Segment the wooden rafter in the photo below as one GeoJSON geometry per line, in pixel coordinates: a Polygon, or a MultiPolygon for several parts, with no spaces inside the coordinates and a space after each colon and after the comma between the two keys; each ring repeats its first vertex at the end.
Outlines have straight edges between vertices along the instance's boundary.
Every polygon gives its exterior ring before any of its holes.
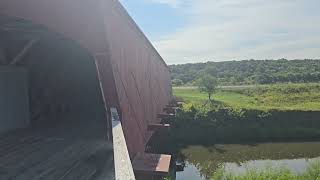
{"type": "Polygon", "coordinates": [[[32,48],[39,40],[40,39],[33,39],[29,41],[20,52],[19,54],[15,56],[15,58],[8,64],[11,65],[15,65],[21,61],[25,56],[32,48]]]}

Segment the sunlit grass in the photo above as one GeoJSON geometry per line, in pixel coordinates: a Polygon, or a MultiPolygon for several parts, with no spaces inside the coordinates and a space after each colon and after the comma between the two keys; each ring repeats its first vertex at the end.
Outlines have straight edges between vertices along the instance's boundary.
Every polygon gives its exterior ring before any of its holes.
{"type": "Polygon", "coordinates": [[[268,167],[268,166],[264,169],[261,170],[253,168],[248,168],[245,173],[238,175],[230,173],[225,172],[223,168],[215,172],[213,176],[212,175],[212,180],[319,180],[320,178],[320,162],[317,160],[310,162],[305,172],[301,174],[297,174],[291,171],[284,167],[268,167]]]}
{"type": "MultiPolygon", "coordinates": [[[[313,110],[315,111],[320,110],[320,91],[318,91],[319,88],[317,84],[297,84],[292,85],[282,84],[284,85],[254,87],[238,88],[232,89],[224,87],[219,90],[213,95],[213,99],[221,102],[229,106],[236,108],[254,109],[265,110],[275,109],[282,110],[313,110]],[[297,89],[303,92],[289,92],[292,90],[296,90],[297,89]],[[313,89],[309,93],[308,89],[313,89]],[[306,92],[304,92],[305,88],[306,92]]],[[[200,103],[205,101],[208,99],[206,94],[201,92],[195,87],[180,87],[178,88],[174,88],[173,91],[174,95],[183,99],[188,102],[196,103],[200,103]]]]}

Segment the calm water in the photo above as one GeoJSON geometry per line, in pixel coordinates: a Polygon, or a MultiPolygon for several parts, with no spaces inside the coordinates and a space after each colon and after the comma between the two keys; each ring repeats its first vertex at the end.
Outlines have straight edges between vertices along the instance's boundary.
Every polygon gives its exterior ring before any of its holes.
{"type": "Polygon", "coordinates": [[[245,172],[247,168],[253,168],[262,169],[268,166],[278,167],[285,167],[296,173],[300,173],[304,172],[308,164],[308,161],[315,159],[320,159],[320,142],[304,142],[300,143],[273,143],[255,144],[241,145],[237,144],[219,145],[203,147],[205,146],[190,146],[182,150],[181,153],[186,164],[184,171],[176,173],[176,180],[206,180],[207,177],[210,177],[213,172],[219,168],[224,167],[226,171],[234,173],[241,173],[245,172]]]}

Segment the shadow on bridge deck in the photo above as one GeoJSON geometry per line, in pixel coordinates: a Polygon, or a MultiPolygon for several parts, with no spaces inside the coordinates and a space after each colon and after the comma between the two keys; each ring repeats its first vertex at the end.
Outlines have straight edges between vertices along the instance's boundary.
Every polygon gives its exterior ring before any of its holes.
{"type": "Polygon", "coordinates": [[[77,179],[115,179],[114,175],[113,158],[113,151],[111,143],[104,140],[90,139],[78,139],[56,138],[56,136],[49,136],[29,129],[27,130],[17,130],[0,135],[0,179],[4,180],[11,179],[21,180],[32,179],[34,180],[41,179],[51,180],[56,179],[62,180],[77,179]]]}

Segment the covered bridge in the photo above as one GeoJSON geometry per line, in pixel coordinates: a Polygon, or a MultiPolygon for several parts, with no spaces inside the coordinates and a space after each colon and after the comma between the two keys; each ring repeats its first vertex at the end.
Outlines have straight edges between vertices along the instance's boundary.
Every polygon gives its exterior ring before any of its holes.
{"type": "Polygon", "coordinates": [[[0,179],[110,179],[114,176],[113,153],[115,146],[113,139],[121,144],[121,131],[123,130],[125,141],[124,147],[120,146],[120,150],[128,150],[131,161],[138,154],[144,152],[146,144],[154,131],[148,131],[148,125],[160,123],[157,116],[171,100],[171,85],[169,71],[166,64],[145,36],[117,0],[0,0],[0,179]],[[120,137],[114,137],[119,131],[113,131],[113,127],[120,127],[120,137]],[[120,125],[113,121],[121,120],[120,125]]]}

